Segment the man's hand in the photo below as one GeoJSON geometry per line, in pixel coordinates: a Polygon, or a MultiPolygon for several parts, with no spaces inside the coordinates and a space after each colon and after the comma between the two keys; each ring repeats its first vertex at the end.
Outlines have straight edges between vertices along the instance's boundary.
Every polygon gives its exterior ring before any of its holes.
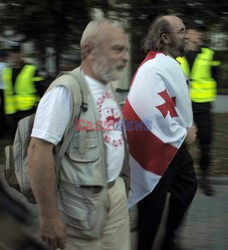
{"type": "Polygon", "coordinates": [[[53,155],[53,144],[43,140],[36,138],[32,138],[28,150],[29,175],[31,186],[37,202],[39,210],[40,218],[40,228],[41,238],[53,249],[58,249],[56,248],[64,249],[65,247],[67,235],[66,226],[58,210],[58,204],[56,194],[56,178],[55,165],[53,155]]]}
{"type": "Polygon", "coordinates": [[[62,217],[58,214],[57,215],[47,216],[42,217],[40,223],[40,231],[41,237],[52,249],[56,249],[61,248],[59,249],[64,249],[66,245],[67,235],[67,231],[65,222],[64,222],[62,217]]]}
{"type": "Polygon", "coordinates": [[[196,138],[197,128],[194,122],[193,125],[189,128],[187,128],[187,134],[185,139],[185,143],[188,144],[190,144],[194,142],[196,138]]]}

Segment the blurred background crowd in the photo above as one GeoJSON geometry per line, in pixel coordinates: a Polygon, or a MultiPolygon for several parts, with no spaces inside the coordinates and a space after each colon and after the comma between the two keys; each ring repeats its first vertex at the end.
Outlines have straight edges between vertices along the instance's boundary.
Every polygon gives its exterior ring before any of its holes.
{"type": "Polygon", "coordinates": [[[0,49],[9,49],[13,43],[20,43],[24,57],[27,62],[35,63],[42,75],[46,77],[48,83],[50,83],[49,77],[55,77],[59,71],[72,69],[79,65],[80,59],[79,43],[80,35],[90,19],[102,17],[109,17],[120,20],[129,34],[131,47],[131,62],[129,67],[127,76],[122,83],[122,88],[129,88],[129,81],[138,64],[145,55],[141,47],[141,43],[151,21],[159,14],[175,14],[181,17],[184,21],[195,20],[203,21],[207,29],[207,37],[206,44],[220,55],[223,62],[219,79],[219,93],[228,93],[228,85],[227,81],[228,77],[228,33],[227,29],[228,21],[228,5],[226,0],[219,0],[215,1],[211,0],[184,0],[130,0],[126,1],[116,0],[98,0],[94,1],[84,0],[80,1],[62,0],[45,1],[27,0],[0,0],[0,49]]]}

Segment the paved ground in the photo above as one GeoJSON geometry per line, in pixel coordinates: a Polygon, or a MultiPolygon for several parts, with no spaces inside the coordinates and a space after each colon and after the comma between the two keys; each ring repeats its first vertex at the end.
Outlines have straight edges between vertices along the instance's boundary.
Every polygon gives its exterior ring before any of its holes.
{"type": "MultiPolygon", "coordinates": [[[[198,191],[188,212],[185,222],[180,230],[179,234],[179,238],[181,245],[186,247],[186,249],[191,250],[228,250],[228,182],[228,178],[219,177],[211,179],[216,192],[216,194],[214,197],[210,197],[203,195],[200,189],[198,191]]],[[[136,225],[135,220],[136,222],[137,212],[136,207],[130,208],[131,222],[133,229],[136,225]]],[[[158,238],[155,245],[153,250],[159,250],[159,238],[162,235],[165,218],[163,218],[163,222],[160,228],[158,238]]],[[[132,250],[136,250],[137,230],[132,233],[132,250]]]]}
{"type": "MultiPolygon", "coordinates": [[[[211,180],[216,192],[215,197],[208,197],[202,194],[201,190],[198,190],[194,200],[189,210],[185,221],[179,233],[179,239],[182,245],[186,246],[188,250],[228,250],[228,177],[225,178],[221,177],[213,178],[211,180]]],[[[136,250],[137,232],[136,228],[137,210],[136,205],[130,209],[131,226],[133,230],[131,234],[132,250],[136,250]]],[[[34,230],[37,229],[36,216],[37,208],[33,205],[29,205],[29,209],[32,211],[33,215],[31,223],[34,230]]],[[[162,236],[165,217],[164,215],[154,249],[152,250],[159,250],[159,238],[162,236]]],[[[22,196],[11,188],[7,190],[14,196],[23,202],[25,201],[22,196]]],[[[0,179],[4,181],[3,172],[3,166],[0,164],[0,179]]]]}
{"type": "Polygon", "coordinates": [[[213,112],[218,113],[228,113],[228,95],[219,95],[216,97],[216,101],[213,104],[213,112]]]}

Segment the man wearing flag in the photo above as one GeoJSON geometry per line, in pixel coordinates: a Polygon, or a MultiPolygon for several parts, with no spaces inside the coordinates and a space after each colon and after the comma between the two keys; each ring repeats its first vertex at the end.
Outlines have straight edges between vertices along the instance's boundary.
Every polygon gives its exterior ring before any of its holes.
{"type": "Polygon", "coordinates": [[[167,194],[170,193],[169,204],[169,208],[165,233],[161,248],[163,250],[172,250],[179,249],[174,239],[174,235],[182,220],[187,209],[191,203],[197,188],[197,182],[193,166],[193,162],[192,158],[188,152],[185,144],[190,144],[195,140],[196,134],[196,128],[193,122],[191,103],[186,79],[179,64],[174,58],[185,55],[188,50],[188,36],[186,32],[185,27],[181,19],[175,16],[158,16],[151,26],[144,42],[144,46],[145,50],[148,54],[137,70],[123,111],[126,119],[126,123],[130,152],[131,178],[131,190],[129,194],[129,207],[138,202],[138,250],[151,250],[160,222],[164,208],[167,194]],[[138,124],[142,122],[144,125],[139,128],[138,124]]]}

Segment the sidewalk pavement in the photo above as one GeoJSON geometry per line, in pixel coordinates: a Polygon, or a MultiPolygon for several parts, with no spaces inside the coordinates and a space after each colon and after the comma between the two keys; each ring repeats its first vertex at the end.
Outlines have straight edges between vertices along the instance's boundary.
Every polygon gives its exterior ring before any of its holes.
{"type": "Polygon", "coordinates": [[[213,103],[212,112],[217,113],[228,113],[228,95],[218,95],[216,98],[215,102],[213,103]]]}
{"type": "MultiPolygon", "coordinates": [[[[211,181],[215,190],[215,196],[211,197],[205,196],[199,188],[189,210],[188,211],[185,221],[180,230],[178,234],[179,236],[179,240],[182,246],[189,250],[228,250],[228,177],[225,178],[221,177],[213,177],[211,181]]],[[[136,223],[137,215],[137,209],[135,205],[134,207],[130,208],[130,213],[132,232],[131,231],[132,250],[136,250],[137,234],[137,227],[136,223]]],[[[163,218],[153,250],[159,250],[160,239],[163,233],[164,229],[165,218],[163,218]]]]}
{"type": "MultiPolygon", "coordinates": [[[[185,222],[180,229],[179,236],[180,243],[189,250],[228,250],[228,177],[212,177],[211,181],[216,192],[215,196],[211,197],[205,196],[199,188],[187,214],[185,222]]],[[[137,232],[137,207],[133,206],[130,210],[130,216],[132,232],[131,233],[131,239],[132,245],[131,250],[136,250],[137,232]]],[[[4,182],[3,169],[3,165],[0,165],[0,179],[3,183],[11,195],[15,197],[24,203],[25,203],[25,199],[20,193],[9,187],[4,182]]],[[[36,206],[26,203],[32,213],[31,222],[32,230],[37,231],[38,222],[36,206]]],[[[159,250],[160,239],[163,233],[164,229],[165,217],[164,217],[161,224],[155,244],[153,250],[159,250]]]]}

